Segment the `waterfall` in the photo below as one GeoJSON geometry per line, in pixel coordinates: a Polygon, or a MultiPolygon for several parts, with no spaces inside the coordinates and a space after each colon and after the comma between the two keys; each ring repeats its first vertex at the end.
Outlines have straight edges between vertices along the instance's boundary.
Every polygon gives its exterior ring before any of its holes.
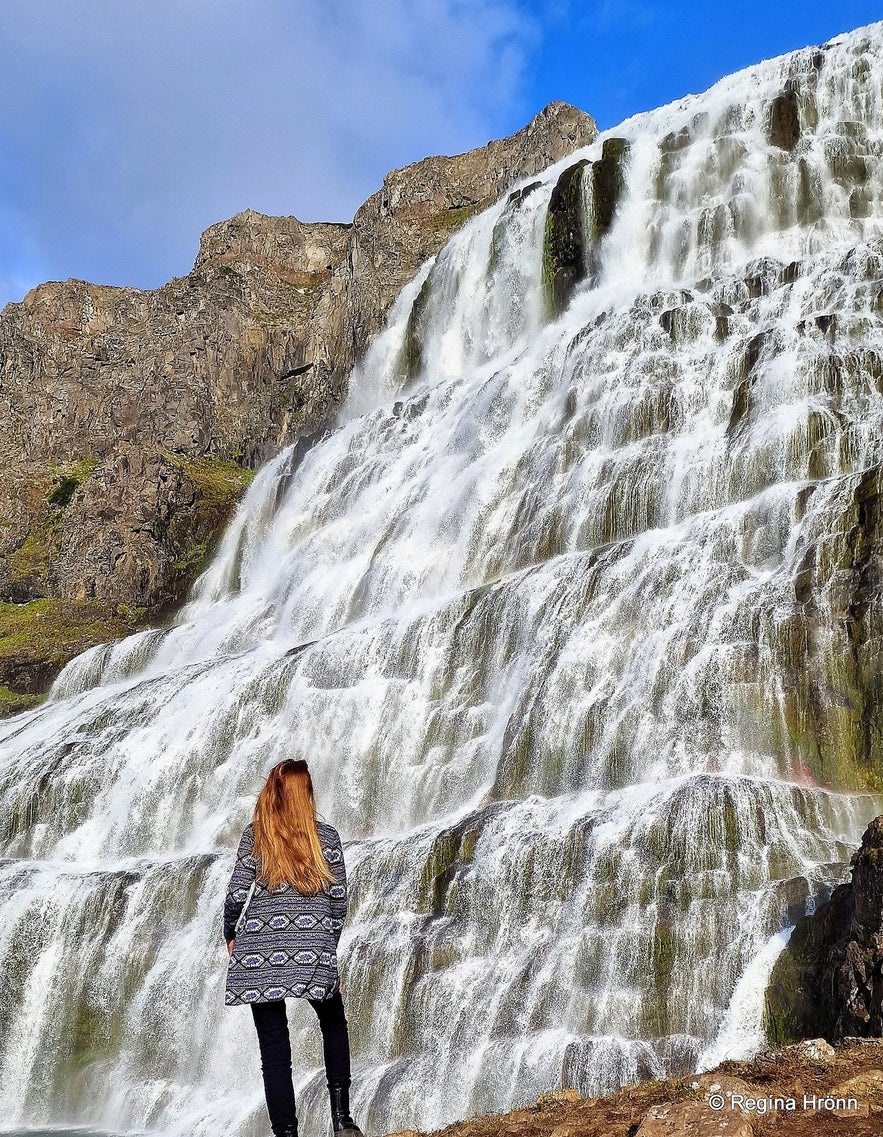
{"type": "MultiPolygon", "coordinates": [[[[854,646],[848,575],[861,567],[856,525],[883,458],[883,23],[731,75],[703,94],[630,119],[470,221],[401,293],[385,330],[355,372],[336,428],[309,449],[289,448],[258,472],[210,565],[174,624],[88,651],[63,670],[47,702],[0,725],[0,1101],[6,1123],[257,1137],[266,1127],[256,1038],[248,1009],[225,1007],[221,908],[236,841],[268,768],[285,756],[309,759],[322,811],[344,838],[353,898],[341,945],[354,1062],[353,1113],[366,1130],[431,1129],[472,1113],[510,1109],[561,1083],[595,1095],[642,1077],[689,1070],[758,1045],[762,988],[783,933],[847,874],[849,853],[883,803],[867,661],[854,646]],[[583,242],[560,273],[554,241],[562,201],[583,242]]],[[[326,1122],[319,1036],[311,1009],[289,1001],[298,1097],[307,1126],[326,1122]]]]}

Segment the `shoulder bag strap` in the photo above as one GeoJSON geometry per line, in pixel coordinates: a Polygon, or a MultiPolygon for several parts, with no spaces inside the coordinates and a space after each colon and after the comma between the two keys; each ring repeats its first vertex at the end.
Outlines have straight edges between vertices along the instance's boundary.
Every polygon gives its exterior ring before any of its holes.
{"type": "Polygon", "coordinates": [[[246,915],[248,905],[254,893],[256,885],[256,879],[250,886],[240,915],[235,925],[235,932],[238,933],[246,915]]]}

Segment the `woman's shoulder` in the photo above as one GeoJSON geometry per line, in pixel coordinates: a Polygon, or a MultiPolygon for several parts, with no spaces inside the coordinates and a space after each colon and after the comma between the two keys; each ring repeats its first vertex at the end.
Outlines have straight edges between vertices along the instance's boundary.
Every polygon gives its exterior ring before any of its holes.
{"type": "Polygon", "coordinates": [[[334,844],[341,844],[338,832],[334,826],[323,820],[317,819],[317,830],[323,842],[334,844]]]}

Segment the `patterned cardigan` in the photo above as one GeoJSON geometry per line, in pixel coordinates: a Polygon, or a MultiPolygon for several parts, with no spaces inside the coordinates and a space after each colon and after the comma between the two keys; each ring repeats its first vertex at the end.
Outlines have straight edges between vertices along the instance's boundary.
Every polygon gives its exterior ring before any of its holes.
{"type": "Polygon", "coordinates": [[[257,872],[258,863],[252,855],[254,836],[252,822],[245,827],[237,849],[236,860],[224,901],[223,926],[225,941],[235,940],[228,964],[224,1005],[270,1001],[291,996],[319,1000],[332,996],[339,988],[337,948],[348,907],[347,881],[342,846],[337,830],[321,820],[316,824],[325,858],[335,878],[333,883],[315,895],[301,894],[293,884],[284,883],[272,891],[257,882],[238,933],[235,926],[257,872]]]}

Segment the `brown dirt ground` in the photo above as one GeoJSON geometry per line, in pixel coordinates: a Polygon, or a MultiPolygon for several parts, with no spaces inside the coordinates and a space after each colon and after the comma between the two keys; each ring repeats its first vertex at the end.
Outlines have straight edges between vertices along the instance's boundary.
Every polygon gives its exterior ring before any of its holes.
{"type": "MultiPolygon", "coordinates": [[[[750,1134],[754,1137],[883,1137],[883,1039],[836,1044],[834,1056],[815,1061],[805,1058],[794,1047],[759,1056],[749,1062],[726,1062],[702,1077],[702,1085],[697,1087],[698,1075],[652,1081],[628,1087],[603,1098],[583,1099],[570,1090],[557,1090],[543,1095],[533,1104],[509,1113],[471,1118],[441,1129],[432,1137],[636,1137],[649,1110],[664,1103],[685,1103],[670,1114],[670,1121],[648,1122],[641,1134],[691,1134],[698,1137],[713,1133],[750,1134]],[[718,1078],[725,1088],[729,1079],[741,1079],[760,1097],[796,1098],[798,1105],[794,1112],[742,1113],[730,1120],[734,1127],[721,1124],[724,1114],[714,1112],[704,1103],[718,1078]],[[840,1117],[827,1111],[803,1110],[803,1095],[821,1097],[865,1071],[879,1071],[879,1080],[869,1079],[866,1088],[848,1092],[859,1101],[859,1110],[840,1117]],[[695,1103],[691,1111],[685,1104],[695,1103]]],[[[399,1137],[419,1137],[408,1130],[399,1137]]]]}

